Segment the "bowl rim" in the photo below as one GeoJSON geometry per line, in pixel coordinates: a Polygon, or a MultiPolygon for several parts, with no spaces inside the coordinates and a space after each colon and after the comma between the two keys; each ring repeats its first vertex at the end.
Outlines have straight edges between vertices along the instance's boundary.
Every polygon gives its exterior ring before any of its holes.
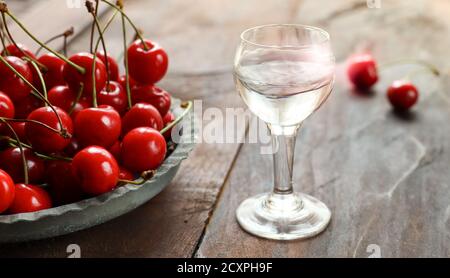
{"type": "MultiPolygon", "coordinates": [[[[172,168],[178,166],[183,160],[187,158],[191,150],[194,148],[197,131],[193,122],[193,115],[192,110],[187,113],[183,121],[190,119],[191,123],[183,126],[183,132],[180,138],[180,142],[176,144],[176,146],[172,153],[166,158],[161,166],[157,170],[155,176],[150,179],[141,185],[126,184],[119,187],[110,192],[105,193],[101,195],[76,202],[35,212],[22,213],[9,215],[0,215],[0,224],[12,224],[18,222],[27,222],[36,221],[44,218],[60,216],[70,212],[79,211],[96,206],[100,206],[133,191],[139,190],[145,186],[150,186],[158,181],[159,178],[165,174],[172,168]],[[190,127],[187,131],[185,127],[190,127]]],[[[177,117],[183,110],[181,107],[182,100],[171,96],[171,110],[177,117]]]]}

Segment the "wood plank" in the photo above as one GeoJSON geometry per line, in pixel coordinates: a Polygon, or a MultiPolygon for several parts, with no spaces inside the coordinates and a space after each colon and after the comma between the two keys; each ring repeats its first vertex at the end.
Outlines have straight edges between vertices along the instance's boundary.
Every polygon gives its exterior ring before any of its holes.
{"type": "Polygon", "coordinates": [[[440,0],[427,5],[420,1],[410,1],[403,3],[382,1],[383,9],[375,10],[356,5],[357,1],[347,1],[347,5],[328,5],[329,1],[303,1],[296,19],[307,24],[323,26],[330,31],[336,55],[341,64],[339,68],[336,87],[331,97],[323,107],[305,123],[298,139],[294,177],[298,190],[317,196],[329,206],[333,214],[331,224],[325,232],[314,238],[302,241],[278,242],[256,238],[242,231],[235,220],[235,209],[245,198],[271,189],[271,158],[259,154],[259,146],[254,144],[244,145],[233,167],[197,252],[196,257],[366,257],[370,255],[367,250],[371,243],[380,246],[382,257],[432,257],[449,255],[449,198],[450,174],[448,167],[450,160],[450,108],[447,95],[450,88],[447,75],[440,80],[431,79],[427,76],[413,79],[421,91],[420,103],[410,115],[400,115],[393,113],[384,96],[385,89],[393,79],[401,78],[408,69],[398,68],[384,72],[372,95],[362,96],[351,91],[345,78],[343,61],[346,57],[360,47],[370,47],[379,61],[413,57],[423,58],[437,64],[447,73],[450,63],[442,58],[448,52],[444,46],[450,43],[449,38],[442,38],[440,30],[447,29],[450,25],[449,19],[443,15],[450,11],[449,3],[440,0]],[[443,87],[436,88],[439,81],[443,87]]]}

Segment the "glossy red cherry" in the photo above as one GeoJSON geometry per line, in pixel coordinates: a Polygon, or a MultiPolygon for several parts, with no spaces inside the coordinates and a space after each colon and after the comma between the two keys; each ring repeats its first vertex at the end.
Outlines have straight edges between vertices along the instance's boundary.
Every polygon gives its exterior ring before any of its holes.
{"type": "MultiPolygon", "coordinates": [[[[31,91],[30,87],[11,70],[7,65],[0,61],[0,90],[9,96],[13,102],[15,102],[23,99],[29,95],[31,91]]],[[[3,58],[18,72],[29,82],[33,82],[33,75],[31,70],[27,63],[23,60],[17,57],[13,56],[8,56],[3,58]]]]}
{"type": "Polygon", "coordinates": [[[142,86],[134,86],[132,90],[132,97],[133,103],[147,103],[152,105],[157,108],[162,117],[169,111],[171,104],[171,98],[169,93],[156,86],[150,85],[144,85],[142,86]]]}
{"type": "Polygon", "coordinates": [[[48,209],[52,207],[52,203],[50,195],[43,189],[35,185],[17,184],[15,186],[15,196],[14,200],[9,209],[8,212],[12,214],[32,212],[48,209]]]}
{"type": "Polygon", "coordinates": [[[402,110],[407,110],[411,108],[417,102],[419,95],[417,88],[410,82],[401,80],[396,80],[398,81],[394,81],[387,91],[387,96],[390,102],[395,109],[402,110]]]}
{"type": "Polygon", "coordinates": [[[37,109],[30,114],[27,119],[43,123],[50,127],[59,131],[65,131],[68,136],[64,137],[63,135],[49,129],[33,122],[27,122],[25,125],[25,130],[28,140],[36,151],[46,153],[52,153],[64,150],[70,142],[70,137],[73,133],[73,124],[69,115],[61,109],[55,106],[54,108],[61,119],[62,127],[54,111],[49,107],[42,107],[37,109]]]}
{"type": "Polygon", "coordinates": [[[36,96],[29,94],[29,95],[19,101],[15,101],[14,103],[15,107],[15,113],[16,118],[21,119],[26,119],[31,112],[44,105],[43,101],[37,98],[36,96]]]}
{"type": "Polygon", "coordinates": [[[378,80],[377,66],[375,61],[373,57],[369,54],[361,54],[359,55],[355,55],[350,58],[347,70],[347,73],[350,80],[355,87],[360,90],[367,90],[371,88],[378,80]]]}
{"type": "MultiPolygon", "coordinates": [[[[26,56],[30,57],[36,60],[37,59],[33,52],[30,50],[25,46],[23,44],[17,43],[18,48],[17,46],[13,44],[6,46],[6,49],[10,56],[14,56],[20,58],[24,58],[22,57],[26,56]],[[24,55],[25,52],[28,55],[24,55]]],[[[4,49],[1,54],[3,56],[7,55],[6,54],[6,52],[4,49]]]]}
{"type": "MultiPolygon", "coordinates": [[[[21,142],[26,143],[28,142],[25,131],[25,122],[9,122],[10,125],[15,132],[21,142]]],[[[3,134],[13,139],[16,139],[13,132],[7,127],[5,127],[3,131],[3,134]]]]}
{"type": "MultiPolygon", "coordinates": [[[[24,182],[24,172],[21,153],[18,147],[12,147],[0,152],[0,168],[7,172],[11,176],[15,183],[24,182]]],[[[24,152],[28,168],[29,183],[39,183],[43,180],[45,172],[45,167],[44,162],[33,153],[31,149],[24,148],[24,152]]]]}
{"type": "Polygon", "coordinates": [[[148,49],[146,50],[141,40],[137,40],[129,46],[127,51],[129,64],[129,74],[134,80],[142,84],[151,85],[156,83],[163,78],[167,71],[168,67],[168,56],[164,50],[157,44],[149,40],[145,40],[148,49]]]}
{"type": "MultiPolygon", "coordinates": [[[[85,73],[81,74],[79,71],[69,64],[65,64],[63,71],[63,76],[68,85],[73,91],[78,92],[80,87],[80,83],[84,84],[83,91],[84,95],[88,95],[91,96],[93,91],[93,70],[94,56],[89,53],[81,52],[83,53],[78,53],[70,57],[69,60],[85,69],[85,73]]],[[[96,56],[95,76],[96,86],[96,92],[101,91],[104,87],[106,83],[107,77],[105,66],[101,60],[96,56]]]]}
{"type": "Polygon", "coordinates": [[[119,114],[123,114],[126,111],[128,103],[127,100],[127,95],[124,89],[119,83],[114,81],[110,81],[105,87],[102,91],[100,91],[97,97],[98,103],[101,105],[108,105],[114,108],[119,114]]]}
{"type": "MultiPolygon", "coordinates": [[[[126,92],[126,77],[127,76],[123,75],[119,77],[118,81],[119,83],[126,92]]],[[[134,86],[138,85],[136,81],[134,81],[130,76],[129,78],[130,88],[131,90],[134,86]]]]}
{"type": "Polygon", "coordinates": [[[110,191],[114,189],[118,181],[119,173],[119,167],[113,156],[104,148],[96,146],[91,146],[80,151],[73,159],[72,164],[72,170],[75,176],[79,178],[83,191],[91,195],[99,195],[110,191]]]}
{"type": "Polygon", "coordinates": [[[50,187],[49,191],[50,191],[54,203],[59,205],[71,203],[76,202],[82,199],[84,193],[81,188],[80,182],[78,179],[78,177],[73,174],[71,162],[63,161],[48,161],[47,163],[46,172],[47,182],[50,187]]]}
{"type": "Polygon", "coordinates": [[[15,193],[15,186],[13,181],[11,177],[4,171],[0,169],[0,213],[2,213],[8,209],[12,203],[14,199],[15,193]]]}
{"type": "Polygon", "coordinates": [[[114,144],[119,138],[121,131],[121,121],[119,113],[110,107],[101,107],[95,108],[88,108],[79,112],[75,119],[74,123],[76,136],[80,144],[85,147],[93,145],[102,146],[100,147],[108,148],[114,144]]]}
{"type": "MultiPolygon", "coordinates": [[[[173,113],[169,111],[163,118],[164,126],[164,127],[168,125],[174,121],[176,119],[173,113]]],[[[164,132],[163,136],[167,139],[170,139],[173,126],[172,128],[171,128],[165,132],[164,132]]]]}
{"type": "Polygon", "coordinates": [[[132,172],[140,173],[147,170],[155,170],[163,161],[166,154],[166,142],[163,136],[156,129],[145,127],[141,127],[132,130],[124,137],[122,145],[122,161],[124,166],[132,172]]]}
{"type": "Polygon", "coordinates": [[[52,105],[56,106],[67,112],[69,112],[72,106],[74,101],[76,101],[77,93],[72,90],[68,86],[64,85],[65,86],[56,86],[49,90],[48,93],[48,99],[52,105]]]}
{"type": "MultiPolygon", "coordinates": [[[[67,84],[63,77],[63,70],[66,63],[61,59],[51,53],[47,53],[40,56],[38,62],[45,66],[47,68],[41,71],[46,85],[46,89],[49,90],[56,86],[62,86],[67,84]]],[[[41,88],[41,83],[39,78],[35,71],[33,71],[34,75],[34,84],[38,87],[36,88],[41,88]]]]}
{"type": "Polygon", "coordinates": [[[160,131],[163,127],[163,121],[161,116],[158,111],[153,105],[145,103],[137,103],[127,112],[123,118],[122,125],[122,133],[125,135],[131,130],[138,127],[150,127],[160,131]]]}
{"type": "Polygon", "coordinates": [[[118,163],[119,162],[121,161],[121,143],[120,141],[116,141],[108,150],[114,157],[118,163]]]}
{"type": "Polygon", "coordinates": [[[83,110],[91,107],[91,101],[84,98],[83,98],[78,102],[76,103],[72,112],[70,116],[71,116],[72,120],[74,121],[77,116],[79,112],[83,110]]]}
{"type": "Polygon", "coordinates": [[[105,55],[104,51],[99,51],[98,53],[97,51],[97,56],[106,66],[106,61],[108,61],[109,70],[109,74],[110,80],[114,81],[118,81],[119,79],[119,70],[118,65],[115,59],[110,55],[109,54],[105,55]]]}
{"type": "MultiPolygon", "coordinates": [[[[9,118],[14,118],[15,114],[15,108],[13,103],[9,97],[5,94],[2,92],[0,92],[0,117],[9,118]]],[[[5,127],[5,126],[0,120],[0,131],[3,131],[5,127]]]]}
{"type": "Polygon", "coordinates": [[[134,176],[131,172],[126,169],[122,167],[120,167],[119,172],[119,179],[124,180],[130,181],[134,180],[134,176]]]}

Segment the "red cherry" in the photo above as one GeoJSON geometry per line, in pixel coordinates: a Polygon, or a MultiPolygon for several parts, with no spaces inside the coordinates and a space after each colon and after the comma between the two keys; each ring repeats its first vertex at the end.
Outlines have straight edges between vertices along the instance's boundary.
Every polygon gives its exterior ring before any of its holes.
{"type": "Polygon", "coordinates": [[[47,162],[46,173],[47,178],[47,182],[50,187],[50,192],[53,199],[56,204],[64,204],[76,202],[82,199],[83,194],[78,177],[73,174],[71,162],[63,161],[55,161],[57,160],[47,162]]]}
{"type": "MultiPolygon", "coordinates": [[[[29,95],[31,91],[30,87],[11,70],[7,65],[0,61],[0,90],[9,96],[13,102],[15,102],[23,99],[29,95]]],[[[13,56],[8,56],[3,58],[18,72],[29,82],[33,82],[33,75],[31,70],[27,63],[23,60],[17,57],[13,56]]]]}
{"type": "Polygon", "coordinates": [[[13,181],[11,177],[4,171],[0,169],[0,213],[2,213],[8,209],[12,203],[14,199],[15,193],[15,186],[13,181]]]}
{"type": "Polygon", "coordinates": [[[67,112],[69,112],[72,106],[74,101],[76,101],[77,94],[67,86],[65,85],[63,86],[56,86],[49,90],[48,93],[48,99],[52,105],[56,106],[62,109],[67,112]]]}
{"type": "MultiPolygon", "coordinates": [[[[81,74],[79,71],[69,64],[65,64],[63,71],[63,76],[68,85],[73,91],[78,92],[80,87],[80,83],[84,84],[83,93],[90,96],[92,95],[93,87],[93,70],[94,57],[93,54],[81,52],[83,53],[78,53],[70,57],[70,61],[85,69],[85,73],[81,74]]],[[[95,72],[96,88],[96,92],[101,91],[104,87],[106,83],[107,77],[105,66],[101,60],[98,57],[94,60],[96,61],[95,72]]]]}
{"type": "Polygon", "coordinates": [[[109,54],[105,55],[104,51],[99,51],[98,53],[97,51],[97,56],[106,66],[106,59],[108,62],[109,70],[109,74],[110,80],[114,81],[118,81],[119,77],[119,70],[118,65],[115,59],[110,56],[112,55],[109,54]]]}
{"type": "Polygon", "coordinates": [[[120,167],[119,172],[119,179],[124,180],[130,181],[134,180],[134,176],[131,172],[126,169],[122,167],[120,167]]]}
{"type": "Polygon", "coordinates": [[[110,81],[101,92],[100,91],[97,97],[98,103],[101,105],[108,105],[114,108],[119,114],[123,114],[127,108],[127,96],[125,91],[119,83],[114,81],[110,81]]]}
{"type": "Polygon", "coordinates": [[[417,88],[411,83],[407,81],[399,80],[395,80],[392,84],[387,91],[387,96],[390,102],[395,109],[402,110],[407,110],[413,106],[417,102],[419,95],[417,88]]]}
{"type": "MultiPolygon", "coordinates": [[[[33,52],[30,50],[25,46],[23,44],[17,43],[18,48],[17,46],[13,44],[6,46],[6,50],[7,50],[10,56],[14,56],[20,58],[22,58],[27,56],[32,58],[35,60],[37,59],[33,52]],[[22,52],[26,53],[27,55],[24,55],[22,52]],[[21,52],[19,49],[19,48],[22,50],[21,52]]],[[[3,56],[7,55],[6,54],[6,52],[4,49],[1,54],[3,56]]]]}
{"type": "MultiPolygon", "coordinates": [[[[63,70],[66,63],[61,59],[51,53],[47,53],[42,55],[37,61],[46,67],[46,70],[41,71],[46,85],[46,89],[49,90],[56,86],[60,86],[67,85],[63,77],[63,70]]],[[[34,79],[34,85],[41,89],[41,83],[39,77],[33,69],[34,79]]]]}
{"type": "Polygon", "coordinates": [[[30,94],[23,99],[19,101],[14,102],[15,106],[16,118],[21,119],[26,119],[31,112],[42,106],[43,106],[43,101],[39,99],[33,95],[30,94]]]}
{"type": "MultiPolygon", "coordinates": [[[[166,126],[173,122],[176,119],[173,113],[169,111],[163,118],[164,126],[166,126]]],[[[171,139],[171,132],[173,127],[163,133],[164,137],[168,140],[171,139]]]]}
{"type": "Polygon", "coordinates": [[[168,57],[165,51],[157,44],[149,40],[144,40],[149,50],[146,50],[141,40],[137,40],[129,46],[127,51],[129,64],[129,75],[136,81],[143,84],[151,85],[156,83],[163,78],[167,71],[168,65],[168,57]]]}
{"type": "MultiPolygon", "coordinates": [[[[0,168],[7,172],[12,178],[16,183],[24,182],[24,173],[21,153],[18,147],[12,147],[0,152],[0,168]]],[[[44,176],[45,167],[44,162],[33,153],[31,149],[24,148],[24,152],[27,163],[28,169],[29,182],[34,183],[39,183],[43,180],[44,176]]]]}
{"type": "Polygon", "coordinates": [[[65,154],[70,157],[72,157],[81,150],[81,146],[79,143],[77,138],[76,137],[72,137],[69,144],[64,150],[64,154],[65,154]]]}
{"type": "Polygon", "coordinates": [[[166,154],[166,142],[163,136],[156,129],[145,127],[141,127],[132,130],[124,137],[122,145],[122,153],[121,151],[123,165],[128,169],[133,172],[139,173],[148,170],[155,170],[163,161],[166,154]]]}
{"type": "Polygon", "coordinates": [[[15,196],[14,200],[9,209],[8,212],[12,214],[32,212],[48,209],[52,207],[52,202],[50,197],[48,193],[43,189],[37,186],[33,185],[19,184],[15,184],[15,196]]]}
{"type": "MultiPolygon", "coordinates": [[[[46,153],[50,153],[62,151],[70,142],[70,137],[65,138],[60,134],[36,123],[32,122],[27,122],[25,125],[25,130],[28,140],[36,151],[46,153]]],[[[73,124],[69,115],[61,109],[55,106],[54,108],[61,119],[62,127],[61,127],[58,119],[53,110],[49,107],[42,107],[37,109],[30,114],[27,119],[43,123],[59,131],[65,129],[69,136],[73,134],[73,124]]]]}
{"type": "Polygon", "coordinates": [[[88,146],[95,145],[108,148],[114,144],[119,138],[121,130],[121,121],[119,113],[110,107],[101,107],[95,108],[88,108],[79,112],[75,119],[74,123],[76,136],[79,142],[83,146],[88,146]]]}
{"type": "Polygon", "coordinates": [[[132,92],[132,97],[133,103],[147,103],[153,105],[160,113],[162,117],[169,111],[171,104],[171,98],[169,93],[165,91],[158,87],[151,85],[145,85],[141,86],[137,86],[133,87],[132,92]]]}
{"type": "MultiPolygon", "coordinates": [[[[28,141],[25,131],[25,122],[9,122],[10,125],[15,132],[19,138],[20,141],[24,143],[27,143],[28,141]]],[[[13,132],[8,128],[6,126],[3,131],[5,135],[13,139],[16,139],[13,132]]]]}
{"type": "Polygon", "coordinates": [[[73,159],[72,164],[72,170],[75,176],[79,178],[83,191],[91,195],[99,195],[110,191],[114,189],[118,181],[119,173],[119,167],[113,156],[104,148],[96,146],[91,146],[80,151],[73,159]]]}
{"type": "MultiPolygon", "coordinates": [[[[123,75],[119,77],[118,81],[119,83],[126,92],[126,77],[127,76],[123,75]]],[[[138,85],[136,81],[134,81],[130,76],[129,78],[130,88],[131,90],[134,86],[138,85]]]]}
{"type": "Polygon", "coordinates": [[[359,55],[355,55],[349,59],[349,64],[347,70],[348,76],[350,80],[357,89],[362,90],[367,90],[375,84],[378,80],[377,68],[376,63],[373,57],[369,54],[363,54],[359,55]]]}
{"type": "Polygon", "coordinates": [[[150,127],[160,131],[163,127],[163,121],[161,116],[158,111],[153,105],[144,103],[137,103],[127,112],[123,118],[122,130],[122,134],[127,134],[131,130],[138,127],[150,127]]]}
{"type": "Polygon", "coordinates": [[[74,121],[77,116],[79,112],[83,110],[91,107],[91,101],[82,98],[79,102],[76,103],[72,112],[71,117],[73,121],[74,121]]]}
{"type": "MultiPolygon", "coordinates": [[[[5,94],[2,92],[0,92],[0,117],[10,118],[14,118],[15,114],[15,108],[13,103],[9,97],[5,94]]],[[[0,131],[3,131],[5,127],[5,123],[4,125],[0,120],[0,131]]]]}
{"type": "Polygon", "coordinates": [[[116,161],[120,162],[121,160],[121,143],[120,141],[116,141],[109,149],[109,152],[113,155],[116,160],[116,161]]]}

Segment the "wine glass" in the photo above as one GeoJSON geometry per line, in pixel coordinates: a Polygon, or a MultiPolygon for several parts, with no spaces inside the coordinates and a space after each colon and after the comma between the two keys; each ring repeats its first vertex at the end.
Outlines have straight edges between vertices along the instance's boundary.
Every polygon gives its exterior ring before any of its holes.
{"type": "Polygon", "coordinates": [[[249,109],[268,125],[271,134],[273,150],[274,188],[272,192],[258,195],[243,201],[236,212],[237,219],[242,228],[250,233],[261,237],[279,240],[290,240],[311,237],[323,231],[330,221],[331,213],[325,204],[313,197],[302,193],[294,193],[292,180],[295,142],[297,132],[303,121],[322,105],[331,92],[334,80],[335,59],[330,46],[329,34],[320,28],[293,24],[276,24],[254,27],[241,33],[241,41],[236,54],[234,64],[234,76],[237,89],[249,109]]]}

